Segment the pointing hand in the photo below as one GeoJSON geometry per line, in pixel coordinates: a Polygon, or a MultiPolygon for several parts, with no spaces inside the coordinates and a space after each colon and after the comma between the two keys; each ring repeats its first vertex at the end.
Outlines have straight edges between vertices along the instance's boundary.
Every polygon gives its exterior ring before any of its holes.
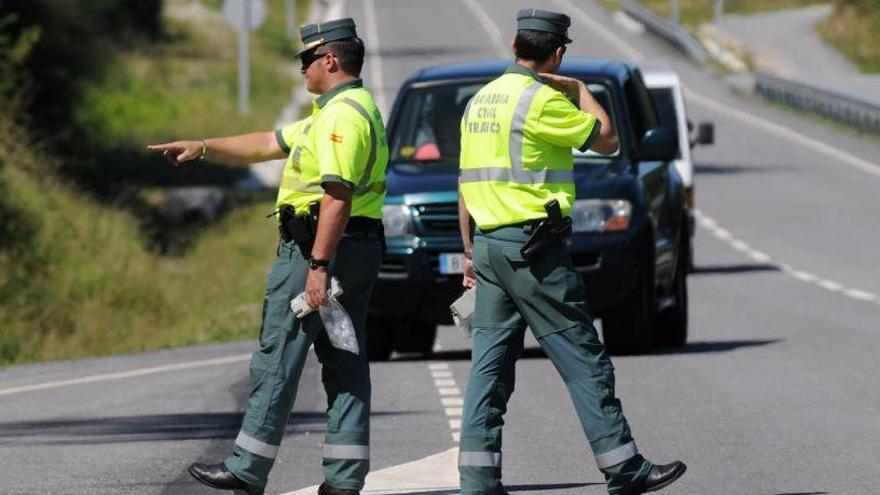
{"type": "Polygon", "coordinates": [[[177,141],[169,143],[147,146],[148,151],[156,153],[160,153],[174,165],[177,166],[183,163],[192,160],[202,158],[203,141],[177,141]]]}

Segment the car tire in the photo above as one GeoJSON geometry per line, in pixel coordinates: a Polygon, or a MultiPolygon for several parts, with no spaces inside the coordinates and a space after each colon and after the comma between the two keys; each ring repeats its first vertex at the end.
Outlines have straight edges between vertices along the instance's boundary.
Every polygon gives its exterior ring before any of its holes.
{"type": "Polygon", "coordinates": [[[401,352],[416,352],[427,356],[432,355],[437,332],[437,324],[414,318],[402,321],[396,326],[395,349],[401,352]]]}
{"type": "Polygon", "coordinates": [[[602,328],[605,345],[609,352],[613,354],[641,354],[649,352],[652,348],[654,343],[654,324],[656,309],[656,298],[653,275],[653,257],[651,249],[642,249],[642,258],[639,262],[639,270],[636,284],[621,304],[606,311],[602,317],[602,328]]]}
{"type": "Polygon", "coordinates": [[[394,320],[387,318],[368,316],[367,321],[367,348],[368,356],[371,361],[385,361],[389,360],[393,351],[394,337],[394,320]]]}
{"type": "MultiPolygon", "coordinates": [[[[665,346],[682,347],[686,344],[688,333],[688,298],[687,275],[687,260],[683,257],[685,253],[681,253],[676,268],[670,294],[674,301],[673,305],[665,309],[658,314],[656,326],[658,343],[665,346]]],[[[680,249],[685,250],[684,245],[680,249]]]]}

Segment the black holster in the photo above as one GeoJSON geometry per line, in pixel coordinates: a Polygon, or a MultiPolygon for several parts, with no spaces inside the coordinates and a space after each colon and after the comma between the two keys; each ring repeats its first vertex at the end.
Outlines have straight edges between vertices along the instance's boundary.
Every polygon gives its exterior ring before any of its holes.
{"type": "Polygon", "coordinates": [[[557,200],[553,200],[545,204],[545,209],[548,215],[547,219],[539,222],[521,249],[520,252],[524,260],[530,261],[538,257],[549,248],[560,244],[572,231],[572,222],[570,218],[562,216],[560,207],[557,200]]]}
{"type": "MultiPolygon", "coordinates": [[[[294,241],[298,246],[305,248],[310,248],[314,241],[317,229],[317,214],[311,213],[308,215],[296,216],[294,207],[284,204],[279,209],[279,235],[284,242],[294,241]]],[[[319,203],[313,203],[310,207],[310,212],[314,211],[313,205],[317,206],[319,203]]]]}

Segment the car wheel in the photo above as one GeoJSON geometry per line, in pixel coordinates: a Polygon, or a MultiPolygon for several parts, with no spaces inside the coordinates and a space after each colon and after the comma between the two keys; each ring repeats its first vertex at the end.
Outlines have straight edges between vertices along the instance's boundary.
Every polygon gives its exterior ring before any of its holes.
{"type": "Polygon", "coordinates": [[[613,354],[642,354],[650,351],[654,341],[654,323],[656,302],[653,275],[653,257],[650,250],[644,249],[643,257],[639,262],[640,269],[636,285],[621,304],[606,311],[602,318],[602,326],[605,345],[609,352],[613,354]]]}
{"type": "Polygon", "coordinates": [[[671,294],[674,304],[660,312],[657,319],[657,331],[659,344],[675,347],[681,347],[686,344],[688,332],[688,295],[686,258],[680,258],[675,271],[671,294]]]}
{"type": "Polygon", "coordinates": [[[414,318],[401,321],[396,328],[395,349],[401,352],[415,352],[427,355],[432,354],[436,337],[437,329],[437,325],[414,318]]]}
{"type": "Polygon", "coordinates": [[[367,321],[367,350],[370,361],[385,361],[389,360],[393,350],[394,324],[393,320],[387,318],[368,316],[367,321]]]}

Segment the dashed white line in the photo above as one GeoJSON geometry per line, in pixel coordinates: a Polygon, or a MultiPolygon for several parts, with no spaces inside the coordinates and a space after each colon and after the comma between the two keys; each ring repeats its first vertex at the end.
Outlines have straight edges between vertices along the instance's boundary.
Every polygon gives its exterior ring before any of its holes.
{"type": "Polygon", "coordinates": [[[848,288],[835,281],[823,278],[809,272],[795,268],[787,263],[775,261],[770,255],[753,249],[745,242],[735,237],[727,230],[721,227],[718,222],[701,211],[697,209],[695,213],[699,225],[704,228],[717,238],[736,250],[744,253],[754,260],[758,262],[776,266],[783,272],[795,279],[815,286],[834,293],[840,293],[855,300],[880,304],[880,299],[877,295],[860,289],[848,288]]]}
{"type": "Polygon", "coordinates": [[[429,368],[442,405],[447,418],[453,441],[457,444],[460,440],[461,419],[463,412],[463,400],[460,389],[457,387],[455,379],[447,363],[429,363],[429,368]]]}
{"type": "Polygon", "coordinates": [[[461,396],[460,390],[456,387],[438,387],[438,393],[443,396],[461,396]]]}
{"type": "Polygon", "coordinates": [[[463,398],[459,397],[442,397],[441,400],[442,405],[451,407],[454,406],[463,406],[463,398]]]}

